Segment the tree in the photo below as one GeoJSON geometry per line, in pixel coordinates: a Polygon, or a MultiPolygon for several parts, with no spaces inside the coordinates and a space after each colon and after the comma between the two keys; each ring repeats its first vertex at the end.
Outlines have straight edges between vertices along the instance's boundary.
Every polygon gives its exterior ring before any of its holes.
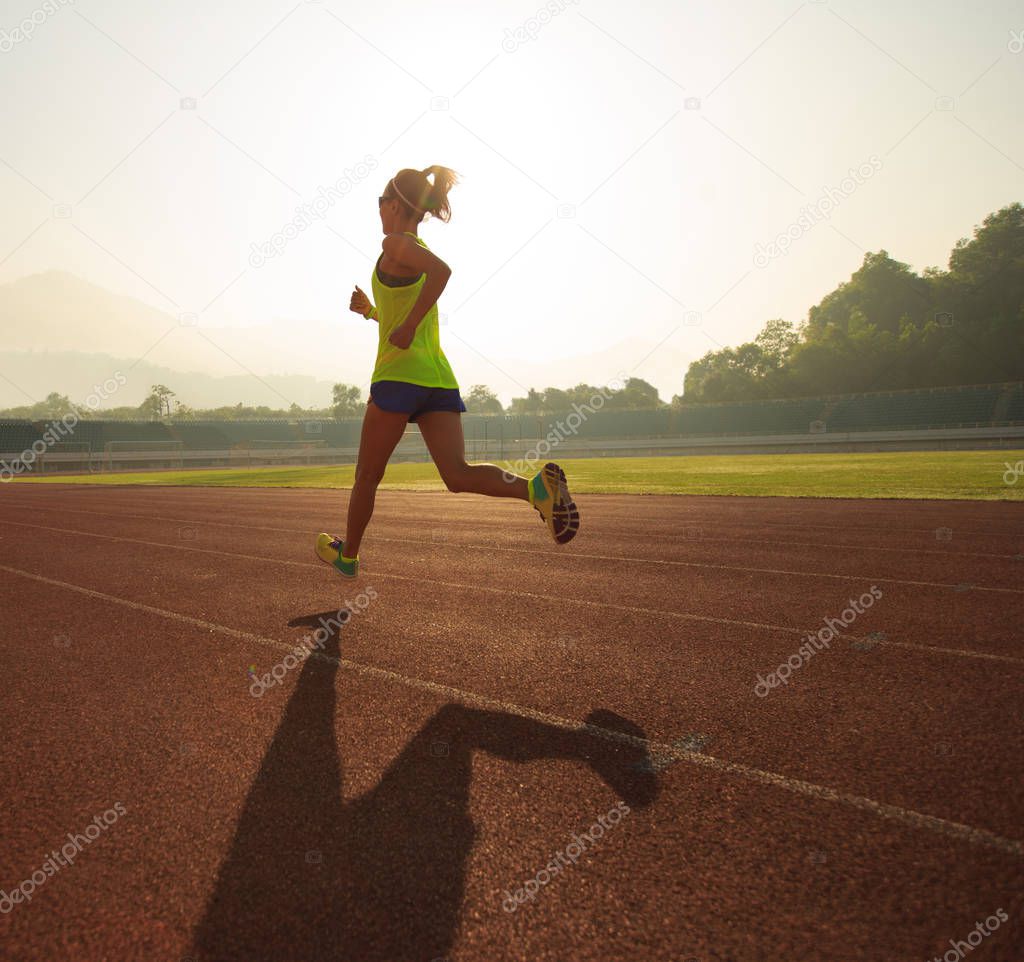
{"type": "Polygon", "coordinates": [[[176,396],[174,392],[166,386],[158,384],[153,386],[150,393],[138,408],[139,413],[151,420],[158,420],[171,415],[172,401],[176,396]]]}
{"type": "Polygon", "coordinates": [[[565,412],[570,410],[572,406],[569,393],[565,390],[552,387],[548,387],[542,393],[543,398],[542,405],[542,411],[546,414],[551,414],[565,412]]]}
{"type": "Polygon", "coordinates": [[[470,391],[464,398],[468,413],[477,414],[503,414],[503,409],[501,403],[495,394],[485,385],[478,384],[471,387],[470,391]]]}
{"type": "Polygon", "coordinates": [[[508,409],[510,413],[518,415],[537,415],[543,412],[543,404],[544,398],[542,393],[530,387],[526,398],[513,398],[508,409]]]}
{"type": "MultiPolygon", "coordinates": [[[[50,392],[43,401],[39,401],[32,404],[6,409],[0,413],[2,417],[33,420],[49,420],[58,419],[71,412],[74,408],[68,397],[57,392],[50,392]]],[[[79,411],[79,417],[84,416],[89,412],[85,409],[79,411]]]]}
{"type": "Polygon", "coordinates": [[[35,419],[51,419],[60,418],[72,411],[72,405],[68,397],[57,392],[50,392],[44,400],[35,404],[31,408],[31,417],[35,419]]]}
{"type": "MultiPolygon", "coordinates": [[[[610,409],[644,410],[658,408],[663,406],[656,388],[648,382],[636,377],[629,377],[621,390],[612,392],[607,404],[610,409]]],[[[591,397],[599,389],[591,389],[591,397]]]]}
{"type": "Polygon", "coordinates": [[[920,275],[882,250],[866,254],[859,270],[809,310],[807,322],[798,329],[782,319],[770,320],[753,342],[710,352],[690,365],[683,380],[685,402],[713,402],[915,388],[1019,380],[1024,372],[1024,206],[1016,203],[986,217],[971,240],[960,240],[950,255],[948,272],[929,267],[920,275]]]}
{"type": "Polygon", "coordinates": [[[763,350],[755,343],[748,343],[736,348],[727,348],[707,353],[698,361],[691,364],[684,378],[684,397],[686,401],[702,401],[717,402],[743,400],[758,395],[757,370],[761,365],[763,350]]]}
{"type": "Polygon", "coordinates": [[[799,341],[799,336],[790,322],[782,319],[775,319],[767,322],[762,330],[757,336],[754,343],[761,349],[764,364],[763,371],[766,372],[780,369],[788,361],[790,353],[799,341]]]}
{"type": "Polygon", "coordinates": [[[361,391],[358,387],[341,383],[335,383],[332,390],[332,416],[337,420],[356,417],[360,415],[362,407],[362,400],[361,391]]]}
{"type": "Polygon", "coordinates": [[[820,304],[810,309],[808,316],[808,337],[813,337],[831,327],[846,331],[853,311],[858,310],[879,329],[899,334],[901,317],[908,316],[921,323],[930,315],[931,300],[928,280],[919,276],[906,264],[893,259],[883,250],[877,253],[866,252],[861,268],[852,275],[850,279],[824,298],[820,304]]]}

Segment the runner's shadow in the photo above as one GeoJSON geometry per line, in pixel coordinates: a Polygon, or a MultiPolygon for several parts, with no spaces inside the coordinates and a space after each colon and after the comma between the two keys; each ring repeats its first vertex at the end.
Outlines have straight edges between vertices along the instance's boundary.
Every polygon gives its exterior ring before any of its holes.
{"type": "MultiPolygon", "coordinates": [[[[647,806],[657,797],[657,777],[643,768],[644,750],[503,712],[474,709],[457,703],[445,704],[424,724],[385,771],[376,787],[358,797],[345,800],[335,727],[339,632],[334,630],[323,647],[324,657],[309,657],[242,809],[233,841],[195,934],[191,956],[203,962],[235,960],[380,960],[390,962],[428,962],[448,956],[458,931],[467,863],[476,833],[468,808],[473,753],[480,750],[514,763],[551,758],[587,763],[629,806],[647,806]]],[[[644,732],[612,712],[598,711],[587,718],[590,723],[640,737],[644,732]]]]}
{"type": "MultiPolygon", "coordinates": [[[[335,610],[333,609],[317,613],[293,618],[287,623],[289,627],[309,627],[314,629],[339,621],[346,624],[350,616],[345,608],[335,610]]],[[[338,633],[336,628],[333,633],[338,633]]]]}

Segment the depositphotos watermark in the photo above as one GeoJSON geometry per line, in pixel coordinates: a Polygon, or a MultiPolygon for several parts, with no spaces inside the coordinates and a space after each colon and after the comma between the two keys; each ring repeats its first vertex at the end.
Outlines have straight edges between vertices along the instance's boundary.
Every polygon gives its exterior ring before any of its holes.
{"type": "Polygon", "coordinates": [[[298,645],[290,652],[266,674],[258,675],[253,664],[248,667],[247,673],[252,681],[249,690],[253,697],[259,698],[270,688],[282,683],[288,672],[300,665],[315,651],[321,651],[328,640],[332,631],[337,631],[350,620],[354,614],[363,612],[378,595],[376,589],[371,586],[357,596],[355,601],[346,600],[344,605],[333,616],[318,618],[320,626],[313,632],[301,639],[298,645]]]}
{"type": "Polygon", "coordinates": [[[377,158],[367,154],[363,161],[358,163],[352,169],[346,168],[336,182],[326,187],[320,186],[314,199],[295,208],[295,217],[267,240],[260,244],[252,243],[248,264],[258,270],[269,260],[280,255],[289,242],[327,215],[336,202],[345,196],[358,184],[365,180],[379,165],[377,158]]]}
{"type": "Polygon", "coordinates": [[[1001,924],[1008,922],[1009,917],[1005,910],[999,908],[994,915],[990,915],[984,923],[978,922],[975,927],[965,940],[949,940],[952,949],[946,951],[940,956],[933,957],[929,962],[961,962],[969,952],[981,945],[985,937],[992,935],[1001,924]]]}
{"type": "Polygon", "coordinates": [[[516,461],[513,469],[503,471],[503,479],[509,483],[514,482],[520,474],[526,474],[532,470],[537,462],[546,458],[552,449],[568,438],[576,435],[587,418],[603,408],[606,401],[611,399],[614,391],[624,387],[627,379],[626,374],[621,374],[609,381],[608,385],[602,387],[590,398],[588,403],[573,402],[573,411],[567,415],[564,421],[558,421],[541,440],[520,459],[516,461]]]}
{"type": "Polygon", "coordinates": [[[553,855],[550,861],[521,887],[512,892],[506,888],[502,902],[502,908],[508,913],[513,913],[525,902],[534,900],[538,891],[566,868],[570,862],[574,865],[579,858],[587,849],[587,842],[593,845],[632,811],[625,802],[620,802],[605,815],[599,816],[597,821],[587,830],[579,835],[573,834],[571,842],[562,850],[553,855]]]}
{"type": "Polygon", "coordinates": [[[758,673],[754,693],[761,698],[767,697],[771,690],[781,685],[787,685],[793,672],[800,669],[815,654],[823,648],[829,648],[831,641],[884,595],[878,587],[873,585],[859,600],[849,599],[849,606],[839,615],[838,619],[826,618],[824,627],[806,635],[804,644],[782,664],[764,678],[758,673]]]}
{"type": "Polygon", "coordinates": [[[0,29],[0,53],[7,53],[20,43],[31,40],[36,28],[44,23],[63,8],[75,2],[72,0],[44,0],[44,2],[27,17],[23,19],[19,25],[10,31],[0,29]]]}
{"type": "Polygon", "coordinates": [[[827,187],[816,201],[801,209],[800,216],[768,244],[758,243],[753,260],[756,268],[765,268],[773,259],[787,255],[793,243],[823,221],[859,188],[882,169],[883,163],[876,155],[872,155],[867,162],[861,164],[856,168],[850,168],[846,177],[842,179],[838,187],[827,187]]]}
{"type": "Polygon", "coordinates": [[[51,851],[42,864],[41,868],[37,869],[8,894],[5,890],[0,890],[0,913],[6,914],[12,911],[15,904],[31,901],[36,889],[40,887],[63,867],[73,864],[74,858],[90,843],[99,837],[104,829],[113,825],[119,817],[126,815],[126,809],[122,802],[116,802],[113,807],[94,817],[91,823],[81,833],[67,834],[68,841],[61,846],[60,851],[51,851]]]}
{"type": "Polygon", "coordinates": [[[1013,464],[1004,461],[1005,469],[1002,478],[1005,484],[1011,486],[1015,485],[1020,478],[1024,476],[1024,459],[1013,464]]]}
{"type": "MultiPolygon", "coordinates": [[[[0,461],[0,483],[7,483],[16,476],[30,470],[32,466],[50,447],[73,436],[74,431],[81,419],[80,408],[72,404],[71,410],[60,418],[52,420],[40,439],[35,442],[12,462],[0,461]]],[[[93,390],[82,406],[94,413],[103,401],[107,400],[121,387],[127,384],[128,379],[122,372],[118,371],[100,386],[94,385],[93,390]]]]}
{"type": "Polygon", "coordinates": [[[548,2],[520,25],[514,28],[505,28],[503,40],[500,47],[507,53],[513,53],[520,47],[537,38],[542,28],[554,18],[565,11],[569,5],[576,5],[580,0],[548,0],[548,2]]]}

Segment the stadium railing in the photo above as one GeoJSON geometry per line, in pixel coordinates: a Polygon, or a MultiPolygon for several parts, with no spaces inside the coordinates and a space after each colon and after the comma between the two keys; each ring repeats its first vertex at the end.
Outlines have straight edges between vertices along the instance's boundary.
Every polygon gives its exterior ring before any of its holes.
{"type": "MultiPolygon", "coordinates": [[[[653,410],[612,410],[581,407],[558,414],[463,416],[468,457],[475,460],[519,460],[538,450],[553,436],[561,456],[600,456],[612,453],[674,453],[718,450],[813,450],[873,444],[887,449],[901,444],[915,447],[946,444],[992,446],[1017,442],[1024,427],[1024,382],[733,403],[675,405],[653,410]]],[[[164,468],[244,466],[262,464],[352,464],[357,457],[361,420],[340,421],[130,422],[80,421],[70,438],[45,450],[31,469],[40,471],[103,470],[151,470],[164,468]]],[[[16,458],[44,435],[48,422],[0,419],[0,460],[16,458]]],[[[427,450],[414,426],[409,428],[396,450],[396,460],[426,461],[427,450]]]]}

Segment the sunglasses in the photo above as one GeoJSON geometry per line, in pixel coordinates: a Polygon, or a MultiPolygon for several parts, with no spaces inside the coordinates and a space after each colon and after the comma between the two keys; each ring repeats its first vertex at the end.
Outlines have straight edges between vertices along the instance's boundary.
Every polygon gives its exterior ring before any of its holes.
{"type": "Polygon", "coordinates": [[[390,201],[395,199],[394,196],[385,195],[381,195],[378,199],[379,206],[382,206],[384,202],[390,201]]]}

